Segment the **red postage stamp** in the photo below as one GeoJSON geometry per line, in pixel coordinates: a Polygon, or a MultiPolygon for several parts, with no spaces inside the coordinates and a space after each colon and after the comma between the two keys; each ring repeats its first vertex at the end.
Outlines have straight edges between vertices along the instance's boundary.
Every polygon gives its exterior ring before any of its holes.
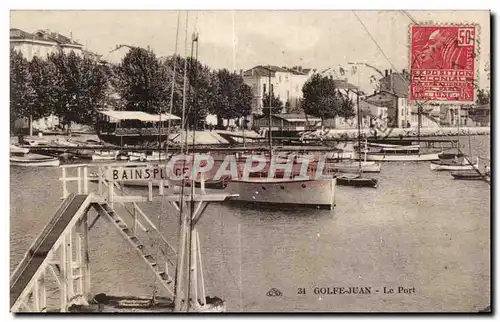
{"type": "Polygon", "coordinates": [[[425,101],[456,102],[473,102],[475,86],[476,29],[474,25],[452,25],[448,26],[432,25],[412,25],[410,32],[411,36],[410,89],[410,101],[420,100],[425,101]]]}

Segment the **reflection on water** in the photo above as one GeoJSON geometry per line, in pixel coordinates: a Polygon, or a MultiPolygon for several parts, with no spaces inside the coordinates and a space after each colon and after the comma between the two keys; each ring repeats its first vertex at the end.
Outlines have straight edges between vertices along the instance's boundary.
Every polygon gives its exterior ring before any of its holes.
{"type": "MultiPolygon", "coordinates": [[[[248,206],[212,204],[199,222],[207,295],[215,295],[226,299],[228,311],[479,311],[490,304],[490,186],[482,181],[454,181],[448,172],[431,172],[428,162],[418,163],[384,163],[380,174],[374,175],[380,179],[379,189],[363,189],[338,186],[336,192],[336,207],[334,211],[301,209],[284,211],[256,209],[248,206]],[[342,295],[314,294],[314,287],[372,287],[372,295],[342,295]],[[383,294],[383,288],[415,287],[415,294],[383,294]],[[266,294],[272,288],[280,289],[282,296],[269,298],[266,294]],[[298,294],[298,288],[305,288],[305,294],[298,294]]],[[[10,267],[14,269],[24,253],[53,214],[61,201],[62,187],[58,179],[60,170],[11,167],[11,245],[10,267]]],[[[114,228],[100,220],[90,233],[92,288],[94,294],[101,292],[116,295],[152,295],[153,286],[158,284],[144,262],[114,228]]],[[[178,213],[160,201],[141,205],[175,246],[177,241],[178,213]]],[[[489,137],[472,137],[473,153],[489,158],[489,137]]]]}

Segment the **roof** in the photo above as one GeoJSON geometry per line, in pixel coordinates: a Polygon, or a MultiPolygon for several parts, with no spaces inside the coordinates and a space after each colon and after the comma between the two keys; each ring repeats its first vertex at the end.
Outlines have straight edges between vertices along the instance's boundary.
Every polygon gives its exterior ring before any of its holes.
{"type": "MultiPolygon", "coordinates": [[[[160,115],[150,114],[140,111],[124,111],[106,110],[102,110],[98,112],[116,120],[138,120],[144,122],[159,122],[160,120],[160,115]]],[[[173,120],[176,119],[181,119],[174,115],[166,113],[162,113],[161,116],[161,121],[166,121],[169,119],[173,120]]]]}
{"type": "Polygon", "coordinates": [[[357,90],[357,87],[354,85],[348,82],[346,81],[348,80],[334,79],[333,81],[335,85],[336,88],[343,89],[357,90]]]}
{"type": "Polygon", "coordinates": [[[381,85],[383,90],[394,93],[397,97],[408,97],[409,89],[409,82],[407,74],[399,73],[392,73],[387,76],[380,79],[381,85]]]}
{"type": "Polygon", "coordinates": [[[10,28],[10,39],[22,39],[33,40],[51,42],[56,43],[54,40],[41,37],[35,34],[29,33],[19,29],[15,28],[10,28]]]}
{"type": "Polygon", "coordinates": [[[475,108],[476,109],[485,110],[489,110],[490,108],[490,104],[485,104],[481,105],[477,105],[475,108]]]}
{"type": "Polygon", "coordinates": [[[272,65],[259,65],[247,70],[243,73],[243,76],[253,76],[268,77],[271,70],[271,76],[274,77],[276,72],[291,73],[295,75],[306,75],[304,73],[294,69],[285,67],[281,67],[272,65]]]}
{"type": "Polygon", "coordinates": [[[83,45],[73,40],[72,39],[61,34],[60,33],[52,32],[49,30],[39,30],[34,33],[42,37],[45,35],[49,38],[55,41],[61,45],[70,45],[79,46],[83,47],[83,45]]]}
{"type": "Polygon", "coordinates": [[[307,120],[305,114],[292,113],[288,114],[282,113],[284,114],[271,114],[274,116],[285,120],[290,122],[305,121],[311,121],[316,122],[321,120],[320,118],[309,115],[307,115],[307,120]]]}

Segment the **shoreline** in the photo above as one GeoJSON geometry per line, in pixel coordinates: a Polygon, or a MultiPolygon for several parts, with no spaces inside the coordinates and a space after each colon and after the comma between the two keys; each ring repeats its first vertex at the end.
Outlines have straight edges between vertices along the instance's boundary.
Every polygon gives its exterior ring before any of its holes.
{"type": "MultiPolygon", "coordinates": [[[[325,129],[323,130],[318,130],[307,133],[303,133],[302,138],[307,139],[321,138],[326,139],[357,138],[358,133],[358,129],[325,129]]],[[[377,131],[377,138],[383,139],[384,138],[408,138],[418,137],[418,133],[417,129],[409,128],[389,128],[385,131],[377,131]]],[[[439,128],[420,128],[420,137],[435,137],[458,136],[458,129],[455,127],[441,127],[439,128]]],[[[468,136],[469,134],[473,136],[480,135],[490,135],[491,131],[491,127],[464,127],[460,129],[460,135],[468,136]]],[[[374,138],[372,129],[361,129],[361,134],[369,137],[374,138]]]]}

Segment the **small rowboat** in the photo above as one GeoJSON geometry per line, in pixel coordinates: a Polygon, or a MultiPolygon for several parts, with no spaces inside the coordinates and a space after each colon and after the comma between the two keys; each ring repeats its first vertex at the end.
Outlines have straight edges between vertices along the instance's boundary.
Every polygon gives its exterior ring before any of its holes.
{"type": "Polygon", "coordinates": [[[60,162],[58,158],[43,155],[33,154],[28,154],[24,156],[10,156],[10,164],[15,166],[34,167],[56,167],[60,165],[60,162]]]}
{"type": "Polygon", "coordinates": [[[461,162],[455,162],[448,160],[441,160],[439,161],[432,161],[430,165],[431,170],[438,171],[461,171],[478,169],[478,162],[473,163],[469,163],[466,159],[461,162]]]}
{"type": "Polygon", "coordinates": [[[360,177],[362,176],[358,174],[356,175],[343,174],[345,175],[338,176],[336,179],[337,179],[337,184],[340,185],[346,186],[361,187],[365,187],[376,188],[378,185],[378,179],[360,177]]]}
{"type": "Polygon", "coordinates": [[[25,154],[29,153],[30,150],[28,148],[24,148],[14,145],[11,144],[10,147],[10,153],[13,154],[25,154]]]}
{"type": "Polygon", "coordinates": [[[451,176],[452,175],[454,179],[461,180],[485,180],[489,181],[490,179],[490,173],[487,173],[489,172],[483,174],[478,171],[474,170],[468,170],[470,171],[465,171],[451,172],[451,176]]]}

